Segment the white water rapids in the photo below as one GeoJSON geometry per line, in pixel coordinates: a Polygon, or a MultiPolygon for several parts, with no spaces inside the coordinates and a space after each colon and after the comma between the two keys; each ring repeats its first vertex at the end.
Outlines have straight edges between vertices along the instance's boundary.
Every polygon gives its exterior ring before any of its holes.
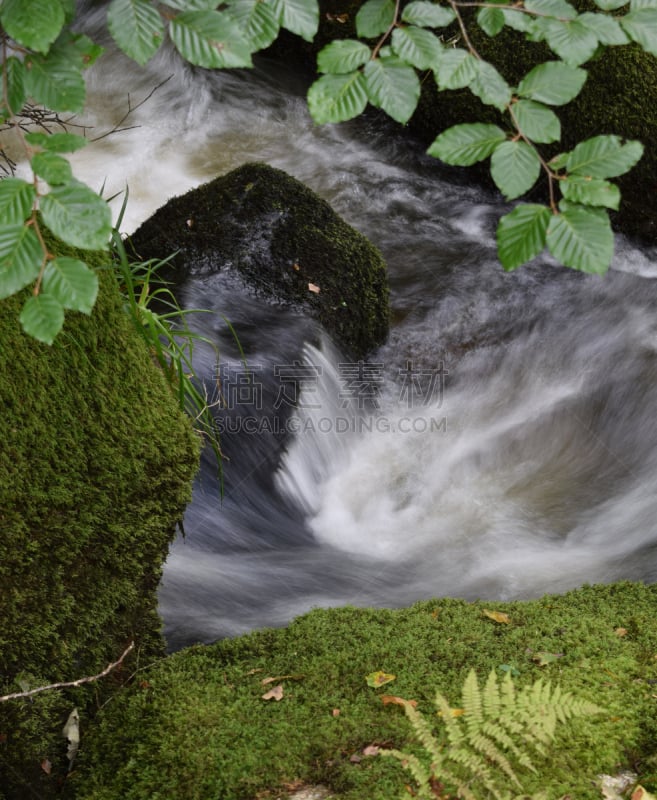
{"type": "MultiPolygon", "coordinates": [[[[307,384],[285,440],[257,428],[224,433],[226,493],[222,504],[207,460],[185,520],[186,537],[174,542],[159,595],[171,647],[283,623],[311,607],[344,604],[394,606],[433,596],[520,598],[623,578],[653,581],[657,578],[657,314],[657,255],[619,240],[612,271],[604,278],[574,274],[544,260],[507,276],[495,260],[494,227],[505,206],[481,190],[449,182],[441,167],[377,122],[318,127],[310,121],[300,87],[269,63],[256,72],[207,73],[186,68],[164,54],[143,70],[111,53],[92,70],[89,86],[91,138],[110,129],[122,115],[169,75],[174,76],[125,121],[136,128],[112,134],[73,157],[79,177],[110,195],[130,186],[125,230],[130,231],[168,198],[249,161],[265,161],[305,182],[381,249],[389,266],[394,322],[389,342],[369,359],[379,390],[375,409],[345,401],[346,359],[318,341],[308,324],[233,293],[226,279],[189,281],[181,298],[186,304],[212,308],[219,313],[199,319],[198,328],[217,339],[227,367],[240,365],[222,315],[231,321],[265,384],[275,385],[274,368],[299,359],[320,378],[307,384]],[[310,342],[300,351],[300,336],[310,342]]],[[[211,354],[200,352],[198,367],[211,377],[211,354]]],[[[87,23],[93,26],[100,12],[92,12],[87,23]]]]}

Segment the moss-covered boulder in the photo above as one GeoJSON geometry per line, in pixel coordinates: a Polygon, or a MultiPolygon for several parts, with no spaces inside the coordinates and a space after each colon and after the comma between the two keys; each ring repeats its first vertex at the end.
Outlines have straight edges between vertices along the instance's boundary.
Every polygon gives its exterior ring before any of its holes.
{"type": "Polygon", "coordinates": [[[107,689],[163,649],[155,594],[169,543],[191,493],[191,480],[199,464],[197,439],[122,306],[113,275],[100,264],[101,292],[92,316],[68,313],[65,328],[50,348],[22,334],[18,319],[23,296],[0,303],[0,406],[3,410],[0,461],[0,695],[99,673],[134,640],[135,651],[109,679],[74,690],[45,692],[32,698],[0,703],[0,787],[7,799],[47,797],[59,790],[68,765],[62,728],[73,707],[79,707],[84,735],[90,709],[101,703],[107,689]]]}
{"type": "Polygon", "coordinates": [[[385,340],[388,328],[389,302],[385,266],[380,253],[359,233],[339,217],[324,200],[286,173],[263,164],[248,164],[169,201],[131,236],[133,248],[141,258],[165,258],[178,251],[173,261],[176,268],[176,280],[183,280],[186,275],[234,268],[265,301],[297,307],[318,320],[333,339],[350,355],[360,358],[385,340]]]}
{"type": "Polygon", "coordinates": [[[603,708],[601,713],[566,723],[559,731],[553,751],[543,758],[531,756],[538,773],[519,770],[527,793],[544,792],[547,797],[600,800],[596,775],[634,769],[645,787],[655,791],[657,738],[654,687],[657,676],[657,587],[626,583],[591,587],[527,602],[489,603],[442,599],[422,602],[406,610],[319,609],[295,620],[285,629],[259,631],[247,636],[182,651],[149,668],[130,689],[102,711],[100,725],[86,737],[76,778],[77,796],[86,800],[149,800],[156,797],[192,800],[243,800],[286,796],[282,787],[323,782],[341,800],[389,800],[406,795],[403,787],[413,781],[395,761],[367,755],[369,745],[404,748],[422,754],[400,707],[382,702],[384,694],[415,700],[432,727],[441,728],[433,703],[437,688],[457,707],[461,706],[461,687],[471,668],[482,683],[490,671],[514,673],[517,685],[528,685],[541,678],[603,708]],[[372,689],[365,676],[380,670],[395,677],[394,682],[372,689]],[[266,699],[266,694],[276,686],[283,687],[280,699],[266,699]],[[493,610],[508,615],[495,618],[493,610]]]}

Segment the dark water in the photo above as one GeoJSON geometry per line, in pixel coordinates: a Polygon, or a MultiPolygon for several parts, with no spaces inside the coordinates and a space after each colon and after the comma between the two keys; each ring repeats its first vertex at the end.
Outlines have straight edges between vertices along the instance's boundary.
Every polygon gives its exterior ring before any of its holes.
{"type": "MultiPolygon", "coordinates": [[[[507,276],[496,262],[493,234],[504,205],[481,190],[453,184],[437,165],[395,134],[369,122],[317,128],[309,119],[299,85],[268,63],[257,73],[210,74],[183,68],[165,54],[145,71],[110,55],[92,77],[92,123],[101,134],[124,114],[129,93],[133,105],[167,75],[174,76],[128,119],[141,127],[110,136],[79,155],[79,169],[93,186],[108,178],[107,194],[130,185],[130,202],[125,227],[129,231],[169,197],[250,160],[265,161],[303,180],[381,249],[389,265],[395,323],[389,342],[363,365],[346,362],[308,321],[262,305],[223,275],[188,283],[181,294],[186,305],[214,309],[195,324],[219,343],[224,396],[232,395],[234,408],[224,414],[225,494],[221,503],[210,457],[206,457],[185,522],[186,538],[173,543],[159,598],[171,647],[283,623],[311,607],[344,604],[395,606],[433,595],[516,599],[621,578],[654,581],[657,575],[657,419],[657,257],[619,240],[613,270],[604,278],[573,274],[545,260],[507,276]],[[247,353],[249,380],[225,320],[230,319],[247,353]],[[291,373],[302,389],[296,410],[286,401],[291,373]]],[[[214,393],[214,355],[199,351],[198,367],[214,393]]]]}

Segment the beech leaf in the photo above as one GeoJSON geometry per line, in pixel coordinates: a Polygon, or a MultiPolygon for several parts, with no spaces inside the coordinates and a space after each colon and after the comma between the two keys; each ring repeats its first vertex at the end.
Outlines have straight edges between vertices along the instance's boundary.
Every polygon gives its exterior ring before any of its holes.
{"type": "Polygon", "coordinates": [[[386,673],[382,671],[378,671],[370,673],[366,677],[367,685],[373,688],[377,688],[393,681],[396,679],[396,675],[386,673]]]}
{"type": "Polygon", "coordinates": [[[500,624],[510,624],[511,622],[510,618],[506,613],[484,609],[482,613],[485,616],[500,624]]]}
{"type": "Polygon", "coordinates": [[[564,655],[560,653],[551,653],[547,652],[539,651],[532,656],[532,660],[540,666],[545,666],[555,662],[564,655]]]}

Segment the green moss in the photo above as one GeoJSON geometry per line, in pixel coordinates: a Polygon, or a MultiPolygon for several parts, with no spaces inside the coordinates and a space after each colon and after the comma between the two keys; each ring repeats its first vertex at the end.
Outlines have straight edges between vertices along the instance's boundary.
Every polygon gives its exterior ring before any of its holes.
{"type": "MultiPolygon", "coordinates": [[[[51,348],[23,335],[17,319],[24,296],[11,298],[0,305],[0,405],[3,409],[0,461],[0,694],[19,690],[18,678],[34,686],[95,674],[120,655],[130,641],[135,640],[138,659],[162,653],[160,622],[156,612],[156,589],[169,542],[191,492],[190,481],[197,468],[198,442],[124,311],[112,276],[100,259],[101,292],[92,316],[69,313],[64,329],[51,348]]],[[[34,699],[0,704],[0,784],[10,798],[46,796],[56,788],[66,761],[61,728],[74,704],[84,713],[99,687],[65,693],[47,693],[34,699]],[[39,766],[46,757],[54,764],[50,777],[39,766]]]]}
{"type": "Polygon", "coordinates": [[[385,340],[388,331],[389,295],[384,262],[379,252],[359,233],[340,218],[327,203],[302,184],[285,173],[262,164],[248,164],[168,202],[132,235],[134,250],[143,258],[163,258],[175,251],[180,251],[174,262],[178,268],[178,279],[183,279],[188,268],[196,272],[230,266],[236,268],[258,292],[274,301],[298,307],[317,319],[344,350],[355,357],[361,357],[385,340]],[[309,284],[319,288],[318,292],[309,289],[309,284]]]}
{"type": "Polygon", "coordinates": [[[280,630],[265,630],[207,647],[197,646],[167,658],[140,675],[140,681],[104,709],[98,729],[86,736],[76,781],[79,799],[96,800],[168,798],[246,800],[295,780],[326,783],[341,799],[391,800],[401,794],[407,776],[395,763],[361,754],[367,744],[414,748],[410,728],[399,706],[383,706],[380,695],[389,693],[416,700],[427,718],[439,725],[432,702],[437,687],[457,706],[463,681],[472,666],[483,679],[490,670],[512,664],[519,672],[518,682],[530,683],[541,676],[605,708],[605,714],[569,723],[553,753],[529,784],[529,790],[544,789],[551,798],[568,794],[581,800],[598,800],[595,775],[631,767],[639,770],[645,787],[657,787],[651,756],[657,751],[654,687],[657,676],[657,587],[624,583],[583,588],[560,596],[547,596],[536,601],[486,604],[445,599],[419,603],[405,610],[338,609],[313,611],[280,630]],[[366,686],[365,676],[378,669],[397,675],[395,682],[376,690],[366,686]],[[261,698],[273,683],[262,684],[266,677],[284,685],[284,698],[278,702],[261,698]],[[498,624],[483,614],[484,607],[507,612],[511,624],[498,624]],[[558,655],[553,663],[540,667],[533,657],[541,651],[558,655]]]}

